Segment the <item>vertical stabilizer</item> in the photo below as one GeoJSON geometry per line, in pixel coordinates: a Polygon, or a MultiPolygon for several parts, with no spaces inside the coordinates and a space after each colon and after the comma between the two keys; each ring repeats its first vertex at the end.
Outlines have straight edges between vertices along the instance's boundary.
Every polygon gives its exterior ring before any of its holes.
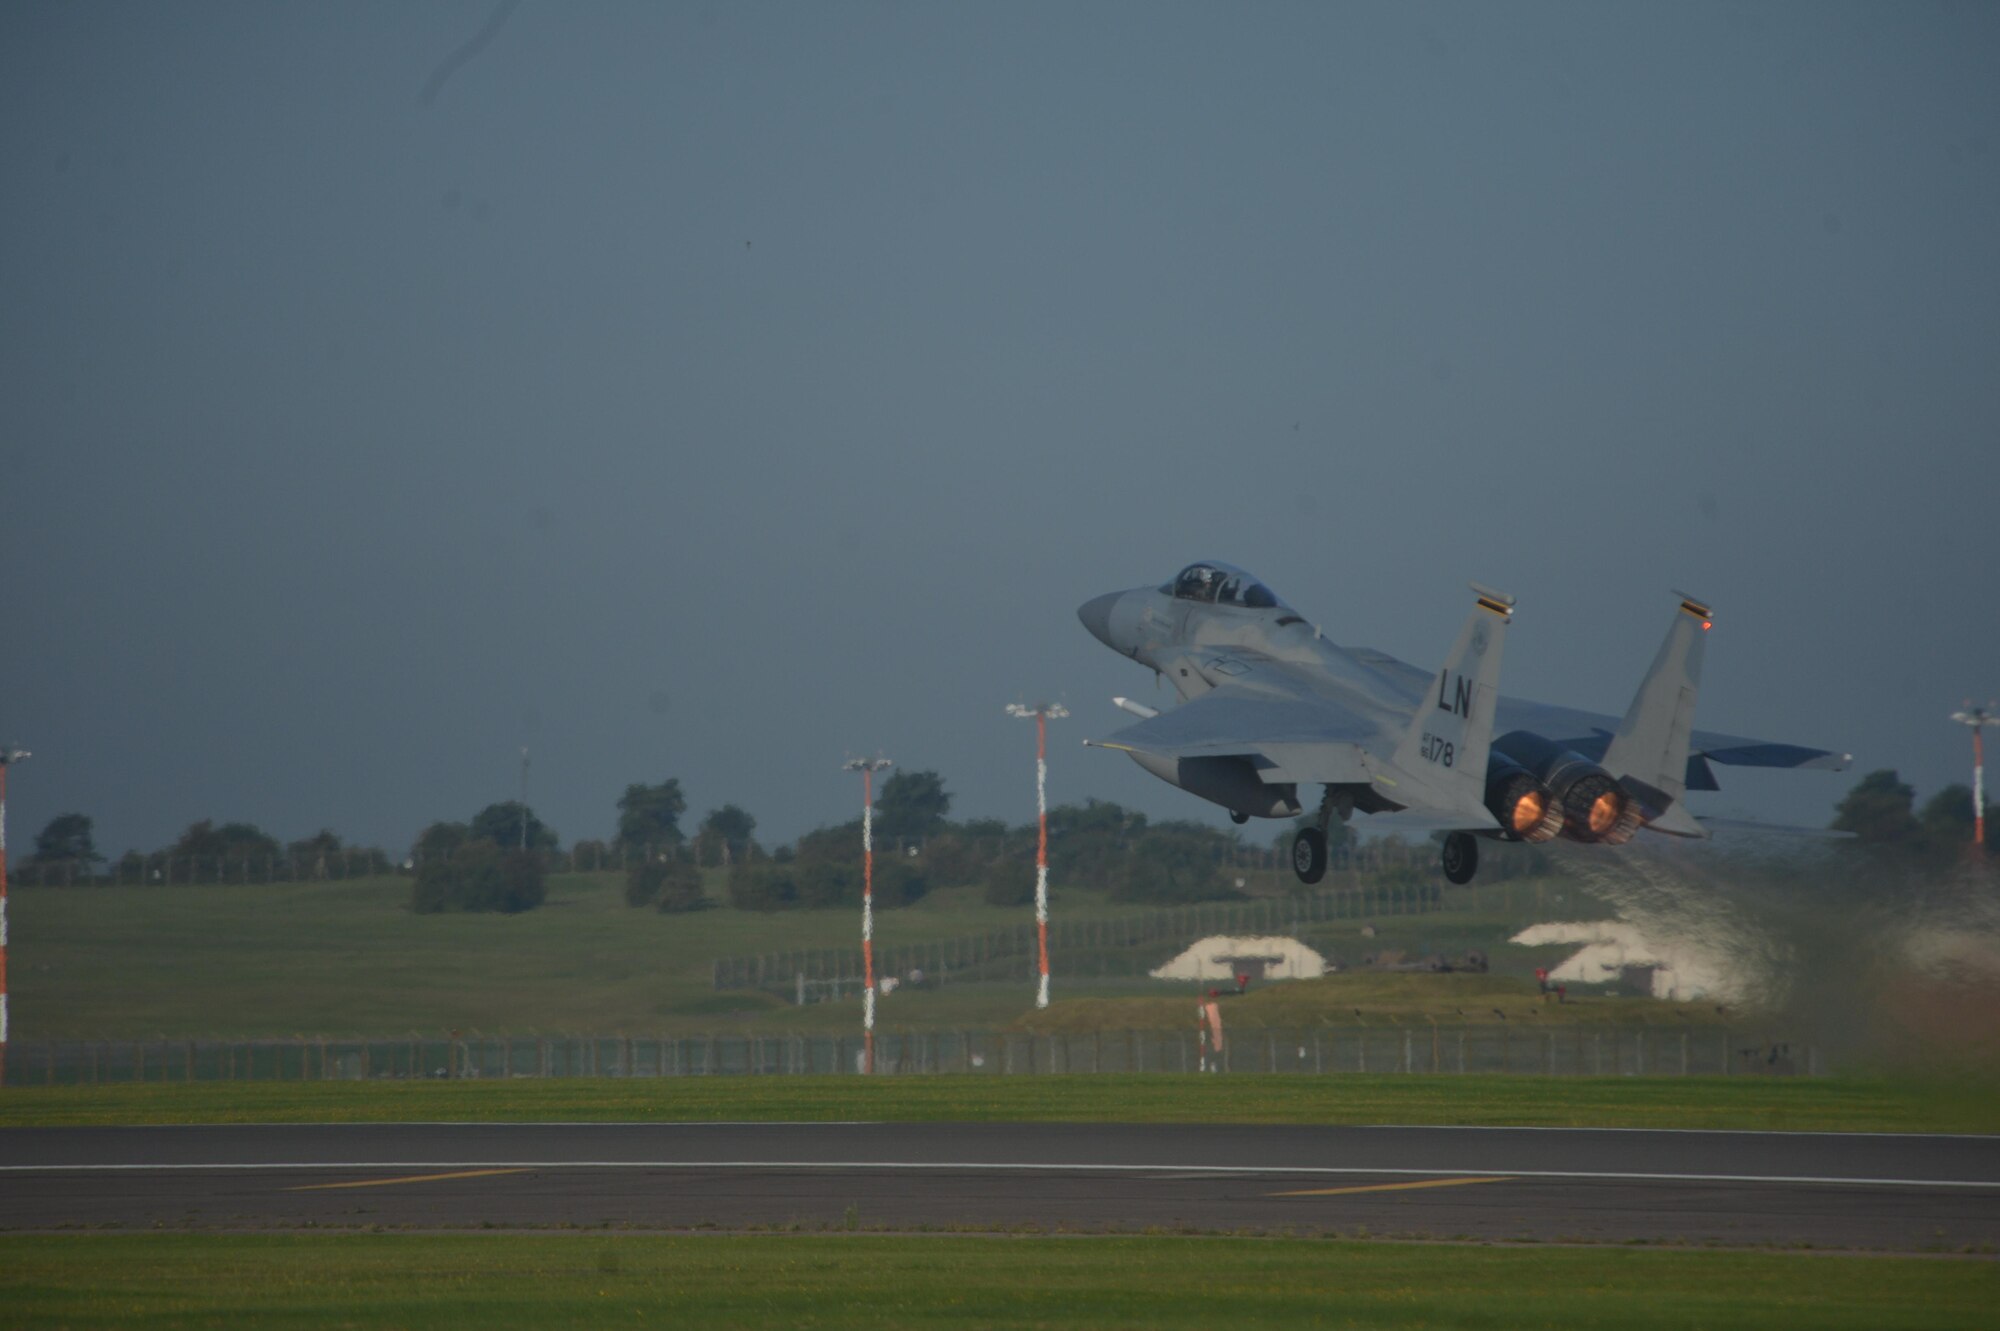
{"type": "Polygon", "coordinates": [[[1393,758],[1394,766],[1431,791],[1438,805],[1466,815],[1468,826],[1492,826],[1495,820],[1483,806],[1486,772],[1496,710],[1502,647],[1514,604],[1513,598],[1472,583],[1477,601],[1449,656],[1413,716],[1393,758]]]}
{"type": "Polygon", "coordinates": [[[1666,637],[1605,754],[1603,765],[1641,806],[1647,822],[1654,830],[1682,836],[1700,837],[1707,834],[1684,807],[1685,779],[1706,634],[1713,622],[1707,604],[1677,591],[1680,602],[1666,637]]]}

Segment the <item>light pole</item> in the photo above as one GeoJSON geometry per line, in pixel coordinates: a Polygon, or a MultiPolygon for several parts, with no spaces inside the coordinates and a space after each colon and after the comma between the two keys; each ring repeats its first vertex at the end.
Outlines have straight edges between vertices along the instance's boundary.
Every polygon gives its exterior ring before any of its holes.
{"type": "Polygon", "coordinates": [[[0,1088],[5,1086],[6,1053],[8,1048],[7,947],[8,934],[6,909],[7,894],[5,826],[5,788],[7,768],[31,756],[27,751],[0,745],[0,1088]]]}
{"type": "Polygon", "coordinates": [[[1985,726],[2000,724],[2000,715],[1994,711],[1995,704],[1991,702],[1984,707],[1973,707],[1968,700],[1966,708],[1953,714],[1951,719],[1971,727],[1973,735],[1974,763],[1973,802],[1974,808],[1974,831],[1973,856],[1975,860],[1983,860],[1985,852],[1985,830],[1984,823],[1985,801],[1983,783],[1983,754],[1982,731],[1985,726]]]}
{"type": "Polygon", "coordinates": [[[875,983],[872,956],[872,780],[874,772],[893,766],[891,760],[878,757],[871,759],[858,759],[847,762],[842,769],[862,772],[864,791],[863,839],[864,861],[864,883],[862,929],[862,944],[864,963],[864,1045],[863,1072],[871,1075],[874,1069],[875,983]]]}
{"type": "Polygon", "coordinates": [[[1031,706],[1017,703],[1006,706],[1008,715],[1024,718],[1031,716],[1036,720],[1037,746],[1036,779],[1038,817],[1038,836],[1036,870],[1035,912],[1038,940],[1038,986],[1036,1007],[1047,1008],[1049,1001],[1049,967],[1047,943],[1048,903],[1046,770],[1046,728],[1048,719],[1067,717],[1068,711],[1059,703],[1042,703],[1031,706]]]}

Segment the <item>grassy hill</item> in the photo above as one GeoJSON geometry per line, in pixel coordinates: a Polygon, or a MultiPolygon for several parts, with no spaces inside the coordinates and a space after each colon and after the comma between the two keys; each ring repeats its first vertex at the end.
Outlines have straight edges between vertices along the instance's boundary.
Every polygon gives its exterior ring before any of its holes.
{"type": "MultiPolygon", "coordinates": [[[[710,966],[716,957],[781,950],[854,947],[859,921],[851,910],[756,913],[725,907],[678,916],[628,908],[614,873],[553,876],[546,906],[520,915],[417,915],[408,910],[408,878],[261,886],[25,888],[14,893],[11,981],[15,1039],[406,1034],[412,1032],[843,1032],[858,1026],[858,998],[795,1007],[777,992],[713,990],[710,966]]],[[[1321,982],[1274,984],[1233,1003],[1231,1021],[1256,1025],[1350,1024],[1395,1013],[1412,1019],[1497,1020],[1493,1008],[1533,1021],[1690,1020],[1640,999],[1601,999],[1560,1008],[1539,1003],[1526,974],[1553,956],[1507,945],[1504,938],[1530,919],[1596,913],[1597,906],[1535,885],[1456,895],[1447,913],[1377,920],[1371,937],[1360,921],[1319,922],[1308,931],[1314,944],[1349,959],[1394,947],[1416,954],[1481,947],[1495,958],[1493,976],[1345,974],[1321,982]]],[[[1114,978],[1057,980],[1058,1005],[1036,1015],[1024,957],[1020,977],[906,990],[882,1000],[879,1021],[898,1028],[1182,1028],[1197,986],[1126,977],[1178,949],[1154,945],[1152,954],[1104,967],[1114,978]]],[[[909,909],[878,912],[877,940],[886,945],[942,940],[1019,926],[1024,912],[987,906],[973,888],[937,892],[909,909]]],[[[1132,911],[1088,890],[1059,891],[1055,907],[1066,920],[1117,919],[1132,911]]]]}

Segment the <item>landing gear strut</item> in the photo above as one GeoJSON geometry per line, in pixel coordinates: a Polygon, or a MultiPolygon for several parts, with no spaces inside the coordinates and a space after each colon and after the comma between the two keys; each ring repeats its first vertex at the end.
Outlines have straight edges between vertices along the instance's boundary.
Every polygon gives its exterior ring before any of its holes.
{"type": "Polygon", "coordinates": [[[1295,837],[1292,852],[1294,870],[1300,881],[1309,884],[1317,883],[1323,878],[1327,864],[1327,830],[1336,813],[1345,822],[1353,813],[1352,793],[1327,787],[1318,810],[1318,826],[1301,829],[1295,837]]]}
{"type": "Polygon", "coordinates": [[[1472,834],[1464,832],[1453,832],[1445,837],[1442,849],[1442,869],[1447,880],[1454,885],[1463,885],[1470,882],[1476,873],[1478,859],[1477,842],[1472,834]]]}

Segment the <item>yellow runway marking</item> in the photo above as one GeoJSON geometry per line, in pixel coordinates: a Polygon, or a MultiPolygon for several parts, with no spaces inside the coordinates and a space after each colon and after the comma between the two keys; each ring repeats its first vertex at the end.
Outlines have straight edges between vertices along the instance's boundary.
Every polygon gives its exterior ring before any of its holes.
{"type": "Polygon", "coordinates": [[[490,1168],[483,1169],[391,1178],[306,1185],[286,1189],[292,1191],[345,1189],[440,1181],[529,1172],[522,1168],[490,1168]]]}
{"type": "Polygon", "coordinates": [[[1324,1189],[1293,1191],[1268,1194],[1274,1197],[1297,1197],[1324,1196],[1447,1187],[1512,1181],[1508,1176],[1483,1176],[1424,1180],[1418,1181],[1340,1187],[1324,1189]]]}

